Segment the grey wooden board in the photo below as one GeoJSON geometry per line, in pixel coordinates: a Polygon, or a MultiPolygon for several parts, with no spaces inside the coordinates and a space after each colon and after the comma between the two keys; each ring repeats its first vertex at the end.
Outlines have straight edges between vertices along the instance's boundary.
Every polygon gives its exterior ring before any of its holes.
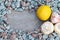
{"type": "Polygon", "coordinates": [[[20,12],[12,11],[12,14],[9,14],[8,17],[8,22],[11,26],[11,27],[15,29],[19,29],[23,31],[33,31],[33,30],[38,28],[42,23],[42,22],[38,20],[35,14],[35,12],[30,12],[26,11],[20,12]]]}

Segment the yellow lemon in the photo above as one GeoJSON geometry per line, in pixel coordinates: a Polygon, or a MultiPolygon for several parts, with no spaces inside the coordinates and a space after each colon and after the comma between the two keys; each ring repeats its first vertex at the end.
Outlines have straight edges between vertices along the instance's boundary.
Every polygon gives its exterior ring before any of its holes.
{"type": "Polygon", "coordinates": [[[51,14],[51,8],[47,5],[43,5],[39,7],[38,8],[36,12],[37,17],[41,20],[45,21],[48,20],[51,14]]]}

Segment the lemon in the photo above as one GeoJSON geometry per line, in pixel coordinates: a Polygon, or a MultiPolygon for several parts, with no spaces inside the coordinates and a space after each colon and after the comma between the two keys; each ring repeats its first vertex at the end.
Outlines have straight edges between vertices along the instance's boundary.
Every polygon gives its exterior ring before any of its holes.
{"type": "Polygon", "coordinates": [[[39,7],[38,8],[36,12],[37,17],[41,20],[45,21],[48,20],[51,14],[51,8],[47,5],[43,5],[39,7]]]}

